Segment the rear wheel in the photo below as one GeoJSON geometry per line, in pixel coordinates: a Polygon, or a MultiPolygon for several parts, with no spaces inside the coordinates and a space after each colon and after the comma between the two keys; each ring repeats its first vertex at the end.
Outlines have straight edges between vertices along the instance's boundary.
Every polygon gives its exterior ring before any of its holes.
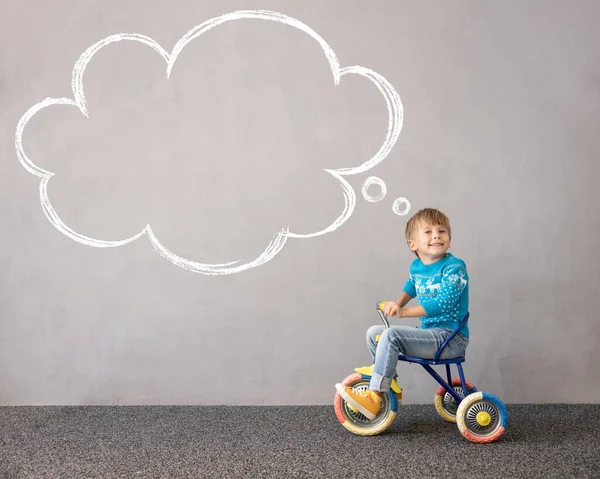
{"type": "MultiPolygon", "coordinates": [[[[439,386],[434,397],[434,404],[437,412],[443,419],[449,422],[456,423],[456,414],[458,406],[454,397],[450,394],[441,386],[439,386]]],[[[464,392],[460,378],[454,378],[452,381],[452,387],[462,399],[466,396],[464,392]]],[[[474,391],[474,386],[469,381],[465,381],[468,389],[468,395],[474,391]]]]}
{"type": "MultiPolygon", "coordinates": [[[[382,396],[382,408],[376,417],[372,420],[369,419],[345,401],[337,391],[334,398],[334,408],[336,416],[339,421],[346,429],[355,434],[365,436],[377,435],[386,430],[392,423],[396,417],[398,406],[398,400],[395,392],[391,390],[382,396]]],[[[349,386],[356,390],[362,391],[368,389],[370,378],[365,378],[360,374],[356,373],[349,376],[342,381],[343,386],[349,386]]]]}

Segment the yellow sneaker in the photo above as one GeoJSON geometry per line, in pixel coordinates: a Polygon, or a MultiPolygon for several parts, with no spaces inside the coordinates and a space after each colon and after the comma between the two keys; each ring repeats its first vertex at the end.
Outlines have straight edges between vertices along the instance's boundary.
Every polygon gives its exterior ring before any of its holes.
{"type": "MultiPolygon", "coordinates": [[[[375,365],[373,363],[372,365],[355,368],[354,371],[362,375],[371,377],[373,374],[375,365]]],[[[402,402],[402,388],[400,388],[395,378],[392,378],[391,385],[391,389],[396,393],[398,400],[401,405],[402,402]]]]}
{"type": "Polygon", "coordinates": [[[374,391],[368,390],[363,390],[361,391],[355,390],[351,387],[342,385],[341,383],[336,384],[336,389],[341,396],[348,404],[350,406],[354,408],[371,420],[375,418],[381,409],[381,399],[374,391]]]}

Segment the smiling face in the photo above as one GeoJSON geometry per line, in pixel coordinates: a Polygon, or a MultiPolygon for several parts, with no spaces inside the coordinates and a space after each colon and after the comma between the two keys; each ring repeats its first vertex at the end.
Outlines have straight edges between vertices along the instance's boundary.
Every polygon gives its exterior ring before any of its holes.
{"type": "Polygon", "coordinates": [[[419,257],[424,264],[431,264],[443,258],[450,247],[451,240],[448,227],[438,224],[433,225],[422,222],[418,227],[414,235],[408,239],[408,245],[411,250],[417,253],[419,257]]]}

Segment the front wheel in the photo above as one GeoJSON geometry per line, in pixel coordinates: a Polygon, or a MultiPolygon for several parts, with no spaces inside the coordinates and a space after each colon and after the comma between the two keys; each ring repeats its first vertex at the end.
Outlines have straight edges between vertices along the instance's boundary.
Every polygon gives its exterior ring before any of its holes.
{"type": "Polygon", "coordinates": [[[508,422],[508,414],[505,406],[500,399],[489,393],[479,391],[468,395],[460,402],[456,414],[457,424],[460,431],[463,436],[470,441],[476,443],[490,443],[495,441],[503,435],[507,428],[508,422]]]}
{"type": "MultiPolygon", "coordinates": [[[[392,423],[396,416],[398,408],[398,400],[395,392],[391,390],[382,396],[382,408],[376,417],[372,420],[369,419],[345,401],[337,391],[334,398],[334,408],[336,416],[339,421],[346,429],[355,434],[365,436],[370,436],[379,434],[387,429],[392,423]]],[[[364,377],[360,374],[356,373],[349,376],[342,381],[343,386],[349,386],[356,390],[362,391],[368,389],[370,378],[364,377]]]]}

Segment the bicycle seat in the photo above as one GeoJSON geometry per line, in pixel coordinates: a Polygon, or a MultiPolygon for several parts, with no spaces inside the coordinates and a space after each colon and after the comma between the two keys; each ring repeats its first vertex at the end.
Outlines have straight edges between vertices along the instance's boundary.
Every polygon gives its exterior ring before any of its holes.
{"type": "Polygon", "coordinates": [[[401,361],[412,362],[417,363],[425,365],[434,365],[453,364],[457,364],[461,363],[465,361],[465,357],[463,356],[455,358],[444,359],[440,360],[435,358],[431,359],[422,358],[410,356],[399,355],[397,359],[401,361]]]}

